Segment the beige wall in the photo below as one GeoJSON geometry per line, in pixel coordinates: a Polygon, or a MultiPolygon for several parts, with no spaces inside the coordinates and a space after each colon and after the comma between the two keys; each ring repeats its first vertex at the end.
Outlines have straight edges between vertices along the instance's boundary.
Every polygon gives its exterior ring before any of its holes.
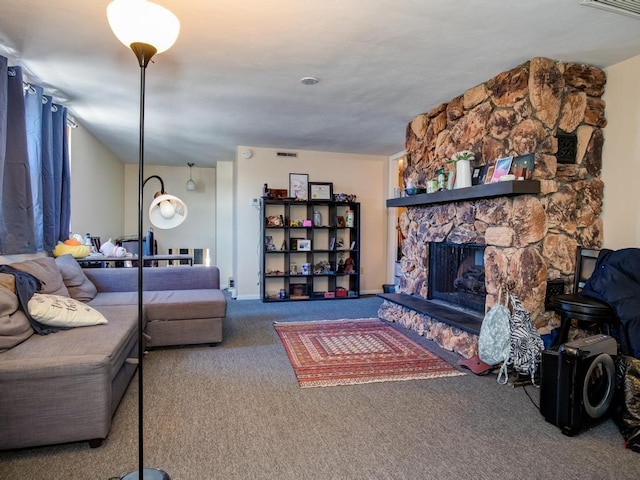
{"type": "Polygon", "coordinates": [[[310,181],[320,181],[333,182],[334,193],[345,193],[356,194],[361,206],[361,264],[363,271],[361,278],[361,293],[373,293],[380,292],[386,277],[387,236],[386,232],[387,210],[385,205],[387,186],[387,157],[310,151],[297,151],[298,158],[277,157],[276,152],[289,150],[248,147],[240,146],[236,161],[236,189],[235,193],[236,241],[235,267],[238,298],[259,298],[259,271],[261,267],[259,252],[260,221],[258,208],[250,205],[251,198],[261,197],[264,182],[270,187],[288,189],[289,173],[308,173],[310,181]],[[248,148],[254,153],[250,159],[243,158],[239,153],[248,148]]]}
{"type": "Polygon", "coordinates": [[[217,162],[216,169],[216,242],[217,246],[215,260],[215,265],[220,269],[220,281],[223,288],[228,287],[229,277],[233,277],[233,267],[234,247],[235,243],[234,236],[234,207],[233,203],[234,177],[234,162],[230,161],[228,162],[217,162]]]}
{"type": "Polygon", "coordinates": [[[614,249],[629,247],[640,247],[640,89],[637,82],[640,77],[640,55],[610,67],[606,70],[608,76],[605,97],[608,124],[604,130],[605,139],[603,151],[603,165],[602,178],[605,184],[603,221],[604,227],[604,247],[614,249]]]}
{"type": "MultiPolygon", "coordinates": [[[[198,188],[194,191],[186,191],[186,183],[189,178],[189,168],[152,165],[145,165],[144,174],[145,179],[153,175],[159,175],[164,182],[165,192],[174,195],[187,203],[188,213],[186,220],[177,228],[166,230],[154,228],[154,236],[158,244],[158,253],[167,253],[167,248],[208,248],[212,259],[215,259],[216,245],[215,233],[216,215],[216,169],[193,166],[192,177],[198,188]]],[[[137,214],[138,194],[138,165],[126,164],[125,169],[124,194],[125,211],[124,222],[124,235],[136,236],[138,231],[138,218],[137,214]]],[[[144,188],[144,201],[143,234],[151,226],[148,216],[148,209],[152,201],[154,193],[161,190],[160,182],[156,179],[149,179],[144,188]]]]}
{"type": "Polygon", "coordinates": [[[98,236],[105,242],[110,236],[117,237],[123,234],[124,204],[124,167],[121,161],[80,124],[77,128],[71,130],[70,151],[71,179],[71,230],[84,236],[88,231],[93,236],[98,236]]]}

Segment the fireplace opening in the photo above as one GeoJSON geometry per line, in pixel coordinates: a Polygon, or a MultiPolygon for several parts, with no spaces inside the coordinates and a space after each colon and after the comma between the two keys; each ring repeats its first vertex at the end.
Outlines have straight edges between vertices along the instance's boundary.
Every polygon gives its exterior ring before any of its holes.
{"type": "Polygon", "coordinates": [[[428,299],[436,300],[484,315],[486,291],[484,261],[483,262],[485,245],[469,244],[457,244],[442,242],[431,242],[429,250],[429,272],[428,299]]]}

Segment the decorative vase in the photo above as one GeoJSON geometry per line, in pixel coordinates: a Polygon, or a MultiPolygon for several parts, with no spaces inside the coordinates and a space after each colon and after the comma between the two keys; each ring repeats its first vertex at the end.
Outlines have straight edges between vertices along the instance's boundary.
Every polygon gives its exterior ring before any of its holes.
{"type": "Polygon", "coordinates": [[[456,174],[455,187],[456,189],[469,187],[472,185],[471,180],[471,165],[470,160],[456,160],[456,174]]]}

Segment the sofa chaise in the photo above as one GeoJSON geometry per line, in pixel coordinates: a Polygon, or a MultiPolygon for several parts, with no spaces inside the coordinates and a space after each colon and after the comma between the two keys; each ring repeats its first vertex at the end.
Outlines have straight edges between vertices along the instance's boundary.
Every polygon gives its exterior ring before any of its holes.
{"type": "MultiPolygon", "coordinates": [[[[96,316],[106,323],[71,328],[44,335],[35,333],[15,293],[14,275],[0,273],[0,450],[12,449],[87,440],[94,447],[99,446],[109,433],[112,418],[136,369],[137,345],[137,268],[82,269],[69,254],[55,258],[46,257],[10,264],[15,268],[31,274],[43,282],[38,299],[48,297],[78,306],[71,309],[77,318],[96,316]]],[[[210,344],[222,341],[222,325],[226,312],[226,299],[219,287],[219,270],[215,267],[144,267],[144,318],[146,347],[193,344],[210,344]]]]}

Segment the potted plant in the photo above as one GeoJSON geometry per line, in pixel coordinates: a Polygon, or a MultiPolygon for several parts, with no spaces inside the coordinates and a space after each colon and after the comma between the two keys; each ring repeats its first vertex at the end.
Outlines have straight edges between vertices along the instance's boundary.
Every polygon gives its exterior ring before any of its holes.
{"type": "Polygon", "coordinates": [[[471,185],[471,161],[475,159],[475,155],[474,152],[468,150],[464,150],[454,153],[451,157],[450,162],[455,163],[456,167],[455,189],[470,187],[471,185]]]}

